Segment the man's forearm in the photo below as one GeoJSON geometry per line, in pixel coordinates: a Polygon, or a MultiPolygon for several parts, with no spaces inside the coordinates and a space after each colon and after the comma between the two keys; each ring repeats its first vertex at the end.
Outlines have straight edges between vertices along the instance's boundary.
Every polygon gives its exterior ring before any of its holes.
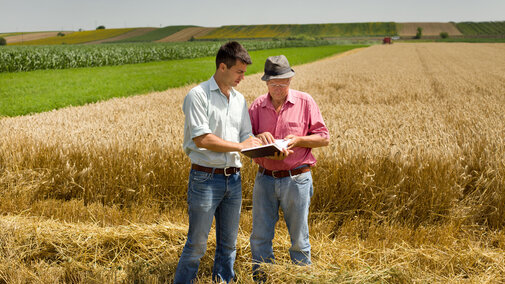
{"type": "Polygon", "coordinates": [[[299,147],[310,148],[314,148],[326,146],[329,144],[329,139],[321,136],[322,135],[316,134],[312,134],[312,135],[300,137],[300,143],[296,146],[299,147]]]}
{"type": "Polygon", "coordinates": [[[242,149],[242,145],[239,143],[227,141],[213,134],[209,133],[210,134],[206,134],[193,138],[193,140],[197,147],[207,149],[216,152],[230,152],[239,151],[242,149]]]}

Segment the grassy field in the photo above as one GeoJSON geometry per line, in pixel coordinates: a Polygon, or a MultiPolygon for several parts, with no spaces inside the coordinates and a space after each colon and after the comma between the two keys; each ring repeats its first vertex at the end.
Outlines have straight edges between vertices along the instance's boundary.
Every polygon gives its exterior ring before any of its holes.
{"type": "MultiPolygon", "coordinates": [[[[201,81],[208,79],[215,69],[214,56],[196,59],[180,60],[106,67],[84,68],[61,70],[44,70],[16,73],[0,73],[0,115],[7,116],[13,116],[52,110],[71,105],[75,106],[113,98],[164,90],[168,88],[181,86],[201,81]]],[[[284,54],[295,64],[305,63],[361,46],[355,45],[353,46],[329,46],[262,50],[250,52],[254,63],[248,69],[248,75],[262,71],[264,62],[269,55],[284,54]]],[[[214,54],[220,44],[216,43],[216,48],[210,52],[214,54]]]]}
{"type": "Polygon", "coordinates": [[[237,26],[224,26],[212,31],[206,35],[201,37],[197,37],[197,39],[216,39],[239,38],[284,38],[300,36],[315,37],[338,37],[361,36],[372,36],[397,35],[396,24],[388,22],[380,23],[371,22],[369,23],[330,24],[316,24],[294,25],[259,25],[237,26]]]}
{"type": "MultiPolygon", "coordinates": [[[[315,192],[311,202],[310,226],[313,266],[297,267],[289,263],[289,236],[283,223],[279,223],[274,241],[277,264],[265,267],[272,283],[502,283],[505,279],[505,140],[504,87],[505,45],[443,43],[395,44],[389,46],[377,45],[293,68],[297,71],[291,87],[311,93],[318,104],[331,134],[330,146],[314,151],[319,162],[313,170],[315,192]]],[[[34,115],[0,119],[0,269],[0,280],[9,283],[53,283],[58,282],[91,283],[138,282],[161,283],[171,282],[187,231],[186,190],[189,162],[181,147],[183,130],[182,100],[193,84],[175,89],[34,115]]],[[[251,229],[251,196],[256,166],[244,158],[243,177],[243,202],[235,268],[241,283],[252,283],[249,240],[251,229]]],[[[238,87],[249,103],[267,90],[260,73],[247,77],[238,87]]],[[[200,283],[209,283],[216,238],[211,233],[207,252],[200,266],[200,283]]]]}
{"type": "Polygon", "coordinates": [[[13,45],[51,45],[72,44],[76,44],[83,43],[100,40],[120,35],[129,32],[133,30],[132,28],[125,28],[121,29],[105,29],[86,31],[76,32],[63,36],[58,36],[36,40],[24,42],[11,43],[13,45]]]}

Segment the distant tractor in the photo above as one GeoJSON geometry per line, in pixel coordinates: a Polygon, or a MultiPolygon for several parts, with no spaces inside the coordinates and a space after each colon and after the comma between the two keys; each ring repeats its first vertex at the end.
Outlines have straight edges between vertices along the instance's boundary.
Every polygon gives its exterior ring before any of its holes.
{"type": "Polygon", "coordinates": [[[383,44],[392,44],[393,42],[391,37],[384,37],[383,40],[383,44]]]}

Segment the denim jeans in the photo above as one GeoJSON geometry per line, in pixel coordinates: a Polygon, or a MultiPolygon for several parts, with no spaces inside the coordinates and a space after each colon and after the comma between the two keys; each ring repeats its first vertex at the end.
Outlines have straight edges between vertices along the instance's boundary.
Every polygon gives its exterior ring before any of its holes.
{"type": "Polygon", "coordinates": [[[253,192],[253,226],[250,240],[253,264],[253,274],[257,275],[259,271],[259,263],[264,262],[269,263],[273,263],[275,259],[273,254],[272,241],[274,237],[275,226],[279,218],[279,205],[283,212],[285,221],[291,238],[290,256],[293,263],[304,265],[311,264],[308,222],[308,217],[310,202],[313,192],[313,188],[311,172],[310,171],[298,175],[281,178],[276,178],[258,173],[256,177],[253,192]]]}
{"type": "Polygon", "coordinates": [[[175,283],[189,283],[196,278],[201,257],[206,253],[208,237],[214,216],[216,220],[216,247],[212,277],[214,281],[221,281],[230,282],[235,276],[233,267],[236,256],[236,244],[242,200],[240,172],[229,176],[190,170],[188,193],[188,201],[189,227],[186,244],[183,249],[175,274],[175,283]]]}

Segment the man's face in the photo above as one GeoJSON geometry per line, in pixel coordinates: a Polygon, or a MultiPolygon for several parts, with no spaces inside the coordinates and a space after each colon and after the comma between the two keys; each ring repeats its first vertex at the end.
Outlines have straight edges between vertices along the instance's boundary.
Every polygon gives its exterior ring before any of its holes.
{"type": "Polygon", "coordinates": [[[230,68],[227,68],[225,64],[223,64],[224,66],[223,70],[224,80],[225,80],[227,85],[231,87],[236,87],[244,78],[245,73],[247,69],[247,64],[246,64],[239,60],[237,60],[235,65],[230,68]]]}
{"type": "Polygon", "coordinates": [[[289,87],[291,79],[292,78],[287,78],[289,79],[274,79],[267,81],[267,85],[269,92],[272,97],[273,100],[284,100],[287,96],[289,92],[289,87]]]}

